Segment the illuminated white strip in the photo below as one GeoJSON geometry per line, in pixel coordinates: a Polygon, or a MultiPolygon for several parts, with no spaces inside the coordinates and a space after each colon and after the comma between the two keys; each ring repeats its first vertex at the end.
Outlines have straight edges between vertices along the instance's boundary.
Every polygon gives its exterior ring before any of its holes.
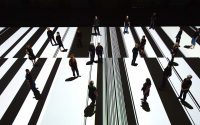
{"type": "MultiPolygon", "coordinates": [[[[148,40],[146,36],[145,36],[146,38],[146,44],[144,49],[148,57],[152,58],[156,58],[157,57],[155,53],[148,40]]],[[[137,33],[140,40],[141,40],[143,35],[145,35],[141,27],[135,27],[135,29],[137,33]]]]}
{"type": "Polygon", "coordinates": [[[0,72],[1,70],[0,75],[0,80],[11,67],[15,62],[17,59],[18,58],[10,58],[8,59],[7,59],[5,63],[0,67],[0,72]]]}
{"type": "Polygon", "coordinates": [[[149,32],[149,33],[152,37],[154,41],[162,53],[163,54],[165,55],[162,55],[167,57],[165,58],[169,57],[167,58],[171,59],[171,54],[169,49],[171,49],[173,46],[170,48],[168,49],[166,45],[164,43],[160,37],[157,33],[156,31],[152,30],[148,30],[148,26],[147,29],[149,32]]]}
{"type": "Polygon", "coordinates": [[[21,28],[10,37],[0,46],[0,51],[1,49],[0,53],[0,56],[2,56],[15,42],[30,28],[28,27],[25,27],[21,28]]]}
{"type": "MultiPolygon", "coordinates": [[[[188,111],[188,108],[181,104],[192,124],[193,122],[194,120],[194,124],[199,124],[200,122],[200,118],[199,120],[200,113],[198,109],[196,107],[194,103],[190,97],[189,98],[189,93],[186,98],[186,102],[190,104],[193,108],[192,111],[190,108],[188,111]],[[190,117],[191,115],[192,119],[190,117]]],[[[181,82],[176,75],[172,69],[172,76],[170,76],[169,81],[170,79],[170,83],[172,87],[176,94],[178,100],[178,96],[180,95],[181,86],[181,82]]],[[[186,77],[190,72],[190,68],[184,65],[182,65],[180,64],[184,62],[182,61],[180,61],[181,59],[176,58],[175,60],[179,60],[179,61],[177,61],[179,64],[179,66],[175,67],[181,69],[182,67],[185,71],[189,71],[189,72],[177,72],[180,73],[181,73],[183,77],[183,79],[186,78],[186,77]]],[[[168,61],[167,60],[163,58],[159,58],[160,61],[163,66],[166,67],[168,63],[168,61]]],[[[198,81],[193,81],[193,80],[192,78],[193,84],[197,84],[199,83],[199,79],[198,81]],[[198,82],[198,83],[194,83],[197,82],[198,82]]],[[[196,87],[195,85],[193,86],[192,84],[191,89],[195,90],[196,89],[192,87],[196,87]]],[[[197,93],[199,92],[197,88],[196,90],[198,91],[191,91],[197,93]]]]}
{"type": "Polygon", "coordinates": [[[0,27],[0,31],[1,31],[6,27],[0,27]]]}
{"type": "Polygon", "coordinates": [[[169,125],[170,123],[169,119],[164,108],[162,104],[162,102],[156,89],[155,84],[151,76],[149,71],[143,58],[139,58],[137,59],[138,65],[137,67],[130,66],[132,59],[128,58],[129,59],[125,59],[125,61],[127,69],[130,85],[132,91],[133,101],[134,99],[135,108],[137,115],[138,121],[140,125],[148,125],[146,124],[153,125],[158,125],[160,124],[165,125],[169,125]],[[151,85],[149,97],[147,99],[148,104],[149,102],[150,112],[147,112],[142,109],[141,104],[141,100],[139,99],[143,98],[143,93],[141,90],[142,87],[145,82],[146,78],[150,78],[151,82],[151,85]]]}
{"type": "Polygon", "coordinates": [[[6,58],[10,58],[14,57],[17,52],[21,49],[32,36],[39,28],[40,27],[36,27],[32,29],[19,43],[6,55],[6,58]]]}
{"type": "MultiPolygon", "coordinates": [[[[19,112],[15,119],[13,123],[13,125],[17,125],[28,124],[33,112],[34,112],[34,110],[36,106],[38,101],[35,99],[33,99],[34,96],[32,91],[31,90],[26,98],[26,99],[23,104],[19,111],[19,112]]],[[[55,58],[48,58],[45,63],[40,72],[36,80],[35,79],[36,86],[39,90],[41,94],[44,88],[45,84],[48,79],[48,77],[55,62],[55,58]]]]}
{"type": "Polygon", "coordinates": [[[89,60],[86,58],[76,59],[81,77],[78,78],[72,81],[65,82],[65,78],[66,79],[73,76],[71,70],[70,66],[68,65],[69,59],[70,58],[62,58],[61,62],[59,66],[56,74],[49,92],[48,96],[46,100],[38,121],[37,125],[42,125],[46,124],[48,125],[53,124],[57,124],[78,125],[83,125],[84,121],[84,113],[86,97],[87,97],[89,73],[90,67],[82,64],[84,64],[89,60]]]}
{"type": "MultiPolygon", "coordinates": [[[[183,47],[186,45],[191,45],[191,42],[192,38],[187,34],[183,31],[182,34],[180,42],[180,45],[179,50],[185,55],[183,56],[190,57],[200,57],[200,47],[198,43],[197,42],[194,49],[187,49],[183,47]]],[[[175,44],[176,38],[175,39],[176,35],[178,32],[180,28],[178,27],[161,27],[175,44]]]]}
{"type": "MultiPolygon", "coordinates": [[[[42,58],[46,58],[51,57],[52,58],[53,57],[55,52],[56,52],[58,45],[56,46],[52,46],[50,42],[50,40],[47,46],[40,57],[42,58]]],[[[55,41],[56,39],[56,32],[60,32],[61,40],[64,34],[67,29],[67,27],[59,27],[55,33],[54,35],[55,41]]],[[[55,42],[53,41],[52,41],[53,43],[55,42]]]]}
{"type": "Polygon", "coordinates": [[[33,64],[29,63],[29,60],[26,60],[25,62],[19,70],[15,75],[6,88],[3,92],[0,97],[0,103],[1,101],[0,105],[1,109],[0,107],[0,119],[1,119],[7,109],[17,93],[25,80],[25,73],[26,75],[25,69],[30,69],[31,71],[32,65],[33,64]]]}

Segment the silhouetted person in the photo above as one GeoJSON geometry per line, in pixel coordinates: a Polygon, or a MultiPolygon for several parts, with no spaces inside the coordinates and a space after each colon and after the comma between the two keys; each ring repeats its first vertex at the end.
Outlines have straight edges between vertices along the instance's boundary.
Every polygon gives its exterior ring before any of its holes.
{"type": "Polygon", "coordinates": [[[178,51],[179,44],[177,43],[176,42],[173,46],[173,48],[171,49],[172,61],[171,59],[172,63],[174,61],[174,57],[175,57],[178,51]]]}
{"type": "Polygon", "coordinates": [[[93,27],[94,25],[94,30],[96,35],[100,35],[99,27],[100,23],[100,21],[96,15],[94,21],[93,27]]]}
{"type": "Polygon", "coordinates": [[[156,15],[158,15],[154,12],[151,17],[150,25],[149,29],[152,29],[150,28],[155,29],[156,17],[157,19],[156,15]]]}
{"type": "Polygon", "coordinates": [[[160,88],[161,89],[163,89],[165,87],[166,83],[168,80],[168,79],[172,74],[172,67],[173,63],[171,62],[170,61],[165,69],[164,69],[161,83],[160,88]]]}
{"type": "Polygon", "coordinates": [[[88,95],[91,100],[92,101],[90,105],[94,105],[96,101],[97,94],[97,90],[95,86],[94,87],[94,82],[92,81],[90,81],[88,87],[89,91],[89,95],[88,95]]]}
{"type": "Polygon", "coordinates": [[[126,33],[130,33],[128,31],[128,27],[130,27],[130,21],[128,16],[126,16],[124,23],[124,35],[126,33]]]}
{"type": "Polygon", "coordinates": [[[35,86],[35,81],[33,79],[30,71],[29,70],[29,69],[24,70],[26,71],[26,77],[25,75],[26,80],[29,84],[32,91],[35,92],[37,91],[36,84],[35,86]]]}
{"type": "Polygon", "coordinates": [[[147,77],[145,84],[144,82],[143,86],[141,90],[143,91],[143,97],[144,95],[143,99],[140,100],[143,100],[145,103],[146,101],[148,96],[149,96],[151,84],[151,80],[148,78],[147,77]]]}
{"type": "Polygon", "coordinates": [[[187,78],[184,79],[182,83],[181,88],[179,99],[182,99],[180,100],[185,101],[187,93],[188,93],[190,88],[192,84],[191,78],[193,77],[190,75],[188,75],[187,78]],[[183,99],[182,97],[183,95],[183,99]]]}
{"type": "Polygon", "coordinates": [[[82,34],[80,30],[78,28],[77,33],[77,43],[78,41],[77,45],[81,47],[82,47],[82,34]]]}
{"type": "Polygon", "coordinates": [[[35,59],[36,59],[35,53],[34,55],[32,48],[30,47],[32,46],[28,44],[26,47],[26,54],[28,54],[28,58],[32,61],[33,65],[33,67],[36,63],[35,59]]]}
{"type": "Polygon", "coordinates": [[[131,65],[133,66],[137,66],[137,63],[135,63],[136,59],[138,55],[139,48],[137,43],[136,42],[135,46],[132,51],[133,55],[133,57],[131,65]]]}
{"type": "Polygon", "coordinates": [[[94,62],[95,52],[95,48],[94,43],[90,43],[88,51],[89,51],[90,59],[90,63],[93,63],[94,62]]]}
{"type": "Polygon", "coordinates": [[[75,77],[75,71],[77,75],[77,77],[80,77],[79,72],[77,65],[76,58],[75,60],[74,54],[72,54],[70,55],[69,66],[70,66],[74,77],[75,77]]]}
{"type": "Polygon", "coordinates": [[[64,51],[65,49],[62,42],[61,37],[59,32],[57,32],[56,36],[56,40],[59,46],[60,51],[64,51]],[[63,49],[64,50],[61,50],[61,46],[63,49]]]}
{"type": "Polygon", "coordinates": [[[98,57],[98,62],[102,62],[102,60],[103,48],[100,44],[99,42],[98,45],[96,47],[96,53],[98,57]]]}
{"type": "Polygon", "coordinates": [[[179,46],[180,45],[180,41],[182,33],[182,29],[180,27],[178,34],[176,36],[176,44],[177,42],[179,46]]]}
{"type": "Polygon", "coordinates": [[[146,40],[144,35],[141,40],[140,46],[139,49],[142,56],[144,55],[144,48],[146,44],[146,40]]]}
{"type": "Polygon", "coordinates": [[[190,48],[193,49],[194,48],[200,34],[200,28],[198,28],[195,32],[192,37],[191,46],[190,48]]]}
{"type": "Polygon", "coordinates": [[[51,31],[49,27],[48,26],[47,31],[48,40],[51,42],[52,46],[54,45],[52,41],[53,40],[56,46],[57,44],[54,38],[54,34],[52,30],[51,31]]]}

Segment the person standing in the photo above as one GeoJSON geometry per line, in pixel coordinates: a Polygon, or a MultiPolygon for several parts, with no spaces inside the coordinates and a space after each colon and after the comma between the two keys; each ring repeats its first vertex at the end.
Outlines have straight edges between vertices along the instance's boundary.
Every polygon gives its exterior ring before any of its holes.
{"type": "Polygon", "coordinates": [[[146,102],[148,96],[149,96],[151,84],[151,80],[148,78],[147,77],[145,84],[144,82],[143,86],[141,90],[143,91],[143,95],[144,97],[140,100],[144,100],[142,101],[146,102]]]}
{"type": "Polygon", "coordinates": [[[88,95],[91,100],[92,101],[90,105],[94,105],[96,101],[96,98],[98,94],[97,93],[97,88],[94,86],[94,82],[92,81],[90,81],[88,87],[89,91],[88,95]]]}
{"type": "Polygon", "coordinates": [[[200,28],[198,28],[195,32],[192,37],[191,46],[190,48],[193,49],[195,47],[196,41],[197,41],[200,34],[200,28]]]}
{"type": "Polygon", "coordinates": [[[59,31],[58,33],[57,31],[56,40],[59,46],[60,51],[62,51],[66,50],[63,45],[59,31]],[[63,49],[64,50],[61,50],[61,46],[63,49]]]}
{"type": "Polygon", "coordinates": [[[69,66],[70,66],[74,77],[75,77],[75,71],[77,75],[77,77],[80,77],[79,72],[77,65],[76,58],[75,60],[74,54],[72,54],[70,55],[69,66]]]}
{"type": "Polygon", "coordinates": [[[91,65],[94,61],[95,55],[95,48],[94,43],[90,43],[88,51],[89,51],[90,59],[90,60],[91,65]]]}
{"type": "Polygon", "coordinates": [[[133,57],[131,65],[133,66],[137,66],[137,63],[135,63],[136,59],[138,55],[139,48],[137,43],[136,42],[135,46],[132,51],[133,55],[133,57]]]}
{"type": "Polygon", "coordinates": [[[144,48],[146,44],[146,40],[144,34],[143,37],[142,37],[139,49],[142,56],[144,55],[144,48]]]}
{"type": "Polygon", "coordinates": [[[51,43],[53,47],[54,46],[52,40],[54,41],[55,45],[57,45],[57,44],[54,38],[54,34],[52,30],[50,30],[49,26],[47,29],[47,33],[48,39],[51,43]]]}
{"type": "Polygon", "coordinates": [[[172,74],[172,68],[173,62],[170,61],[165,69],[164,69],[161,83],[160,88],[161,89],[163,89],[165,86],[168,79],[172,74]]]}
{"type": "Polygon", "coordinates": [[[190,75],[188,75],[187,78],[184,79],[181,86],[180,96],[178,98],[182,100],[183,101],[185,101],[187,93],[188,93],[190,88],[192,84],[191,78],[193,77],[190,75]],[[182,97],[183,95],[183,99],[182,97]]]}
{"type": "Polygon", "coordinates": [[[34,93],[37,91],[36,85],[34,80],[33,80],[31,72],[30,73],[29,69],[24,70],[26,71],[26,75],[25,76],[26,80],[29,84],[31,89],[34,93]]]}
{"type": "Polygon", "coordinates": [[[178,51],[179,45],[178,43],[174,43],[172,50],[171,48],[172,61],[173,62],[174,61],[174,57],[175,57],[178,51]]]}
{"type": "Polygon", "coordinates": [[[103,48],[100,44],[99,42],[96,48],[96,53],[98,57],[98,62],[102,62],[102,60],[103,48]]]}
{"type": "Polygon", "coordinates": [[[182,28],[180,28],[178,34],[176,36],[176,44],[177,42],[180,47],[180,41],[182,33],[182,28]]]}
{"type": "Polygon", "coordinates": [[[77,31],[77,43],[78,41],[77,45],[81,47],[82,47],[82,34],[79,28],[77,31]]]}
{"type": "Polygon", "coordinates": [[[100,23],[100,21],[96,15],[95,17],[94,22],[94,26],[93,24],[94,28],[94,30],[96,35],[100,35],[99,27],[100,23]]]}
{"type": "Polygon", "coordinates": [[[28,54],[29,59],[32,61],[33,65],[34,67],[36,63],[35,58],[36,60],[36,58],[35,54],[34,54],[30,44],[29,43],[26,47],[26,54],[28,54]]]}
{"type": "Polygon", "coordinates": [[[157,19],[156,15],[158,15],[154,12],[151,17],[150,25],[149,29],[152,29],[150,28],[155,29],[156,17],[157,19]]]}
{"type": "Polygon", "coordinates": [[[128,33],[128,27],[130,27],[130,21],[128,16],[126,16],[124,23],[124,34],[127,33],[128,35],[129,31],[128,33]]]}

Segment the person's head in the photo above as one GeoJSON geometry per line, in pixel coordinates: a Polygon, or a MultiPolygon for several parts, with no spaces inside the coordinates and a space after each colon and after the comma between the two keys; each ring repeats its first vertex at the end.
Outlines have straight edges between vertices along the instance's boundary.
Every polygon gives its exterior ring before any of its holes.
{"type": "Polygon", "coordinates": [[[174,43],[174,47],[179,47],[179,45],[176,41],[176,43],[174,43]]]}
{"type": "Polygon", "coordinates": [[[154,12],[153,14],[155,17],[156,13],[156,12],[154,12]]]}
{"type": "Polygon", "coordinates": [[[27,72],[25,73],[29,73],[30,72],[29,69],[24,70],[27,72]]]}
{"type": "Polygon", "coordinates": [[[145,39],[145,35],[143,35],[142,38],[145,39]]]}
{"type": "Polygon", "coordinates": [[[126,18],[127,19],[130,17],[127,15],[126,18]]]}
{"type": "Polygon", "coordinates": [[[93,86],[94,84],[95,83],[91,80],[89,83],[90,86],[93,86]]]}
{"type": "Polygon", "coordinates": [[[31,48],[30,44],[29,44],[25,47],[30,48],[31,48]]]}
{"type": "Polygon", "coordinates": [[[187,79],[191,79],[192,77],[192,75],[187,75],[187,79]]]}
{"type": "Polygon", "coordinates": [[[70,58],[74,58],[74,54],[72,52],[70,55],[70,58]]]}
{"type": "Polygon", "coordinates": [[[49,31],[50,29],[48,26],[47,30],[49,31]]]}
{"type": "Polygon", "coordinates": [[[58,33],[57,31],[57,35],[60,35],[59,31],[58,33]]]}
{"type": "Polygon", "coordinates": [[[98,19],[97,15],[96,17],[95,15],[95,19],[98,19]]]}
{"type": "Polygon", "coordinates": [[[151,84],[151,80],[148,78],[146,78],[146,83],[151,84]]]}
{"type": "Polygon", "coordinates": [[[100,45],[99,41],[98,44],[99,45],[100,45]]]}

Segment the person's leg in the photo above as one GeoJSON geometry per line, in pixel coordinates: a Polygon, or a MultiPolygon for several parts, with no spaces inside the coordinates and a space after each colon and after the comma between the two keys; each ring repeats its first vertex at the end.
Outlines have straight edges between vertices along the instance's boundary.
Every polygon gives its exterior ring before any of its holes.
{"type": "Polygon", "coordinates": [[[133,55],[133,57],[131,65],[134,65],[136,60],[136,55],[133,55]]]}
{"type": "Polygon", "coordinates": [[[97,27],[98,35],[100,35],[99,27],[97,27]]]}
{"type": "Polygon", "coordinates": [[[74,77],[75,77],[75,70],[72,66],[71,68],[72,72],[74,77]]]}
{"type": "Polygon", "coordinates": [[[188,90],[184,90],[186,91],[183,91],[183,101],[185,101],[187,93],[188,93],[188,90]]]}
{"type": "Polygon", "coordinates": [[[52,45],[53,47],[53,43],[51,38],[48,38],[52,45]]]}
{"type": "Polygon", "coordinates": [[[95,36],[97,33],[97,28],[98,27],[94,26],[95,36]]]}
{"type": "Polygon", "coordinates": [[[56,45],[58,43],[56,42],[54,37],[52,37],[53,40],[56,45]]]}
{"type": "Polygon", "coordinates": [[[81,76],[79,74],[79,71],[77,67],[75,69],[77,76],[81,76]]]}
{"type": "Polygon", "coordinates": [[[183,90],[180,91],[179,99],[181,99],[181,98],[183,94],[183,90]]]}

